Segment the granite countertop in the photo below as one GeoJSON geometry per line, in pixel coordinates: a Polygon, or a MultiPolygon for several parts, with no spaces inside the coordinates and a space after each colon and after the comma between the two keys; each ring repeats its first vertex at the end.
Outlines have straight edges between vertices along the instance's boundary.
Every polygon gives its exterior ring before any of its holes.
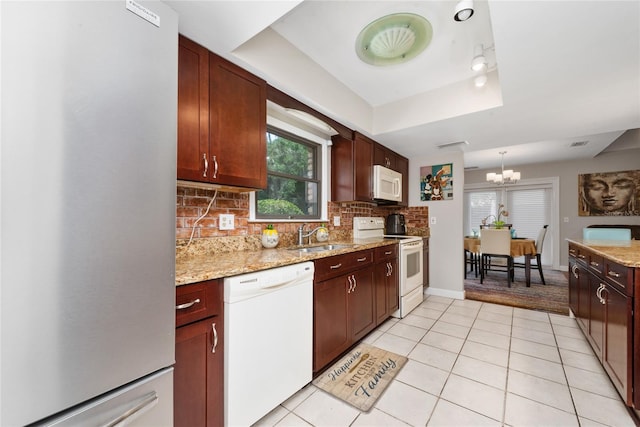
{"type": "Polygon", "coordinates": [[[640,268],[640,241],[636,240],[625,241],[607,240],[595,240],[573,239],[567,239],[567,241],[591,250],[599,255],[625,266],[635,268],[640,268]]]}
{"type": "Polygon", "coordinates": [[[198,254],[187,257],[181,257],[176,260],[176,282],[177,286],[226,277],[298,263],[340,254],[348,253],[398,243],[395,241],[380,239],[368,239],[359,241],[335,241],[327,242],[323,244],[347,244],[351,247],[325,251],[304,253],[292,248],[282,248],[251,250],[209,254],[198,254]]]}

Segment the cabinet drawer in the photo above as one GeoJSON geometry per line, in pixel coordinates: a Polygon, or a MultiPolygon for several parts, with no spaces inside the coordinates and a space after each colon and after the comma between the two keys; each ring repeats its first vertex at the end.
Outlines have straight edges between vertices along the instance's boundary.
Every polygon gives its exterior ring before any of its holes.
{"type": "Polygon", "coordinates": [[[176,325],[177,327],[203,319],[212,316],[222,314],[222,285],[219,280],[212,280],[193,284],[180,286],[176,288],[176,325]]]}
{"type": "Polygon", "coordinates": [[[631,269],[609,260],[604,260],[604,270],[603,274],[609,283],[622,289],[625,294],[629,296],[633,296],[633,289],[632,282],[633,272],[628,271],[631,269]]]}
{"type": "Polygon", "coordinates": [[[373,250],[365,250],[356,252],[319,259],[315,260],[315,281],[320,281],[362,267],[372,264],[373,260],[373,250]]]}
{"type": "Polygon", "coordinates": [[[389,245],[380,247],[374,249],[374,258],[376,262],[387,259],[392,259],[397,258],[398,248],[398,244],[389,245]]]}
{"type": "Polygon", "coordinates": [[[586,259],[588,267],[593,271],[598,273],[603,274],[604,268],[604,260],[602,256],[594,254],[590,252],[586,252],[586,259]]]}

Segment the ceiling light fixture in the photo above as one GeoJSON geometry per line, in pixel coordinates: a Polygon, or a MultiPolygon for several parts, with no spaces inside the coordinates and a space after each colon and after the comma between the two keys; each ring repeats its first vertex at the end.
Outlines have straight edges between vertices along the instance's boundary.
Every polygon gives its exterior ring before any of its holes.
{"type": "Polygon", "coordinates": [[[468,20],[474,13],[473,0],[462,0],[457,3],[455,9],[454,20],[460,22],[468,20]]]}
{"type": "Polygon", "coordinates": [[[360,32],[356,40],[356,53],[363,62],[377,66],[393,65],[409,61],[422,52],[430,44],[433,34],[433,30],[429,21],[420,15],[408,13],[399,13],[385,16],[370,23],[360,32]]]}
{"type": "Polygon", "coordinates": [[[486,173],[486,181],[492,182],[499,185],[513,184],[520,180],[521,176],[521,173],[510,169],[505,171],[504,166],[504,155],[508,152],[504,151],[498,152],[502,156],[501,163],[501,173],[486,173]]]}
{"type": "Polygon", "coordinates": [[[474,58],[471,63],[471,69],[476,72],[481,71],[486,69],[488,65],[488,62],[484,54],[483,44],[479,44],[475,46],[474,58]]]}
{"type": "MultiPolygon", "coordinates": [[[[477,74],[474,78],[474,85],[479,88],[484,86],[487,83],[488,79],[487,73],[489,69],[489,66],[487,58],[485,55],[485,50],[483,44],[479,44],[475,46],[474,52],[474,56],[471,62],[471,69],[477,74]]],[[[491,50],[491,47],[487,48],[491,50]]]]}

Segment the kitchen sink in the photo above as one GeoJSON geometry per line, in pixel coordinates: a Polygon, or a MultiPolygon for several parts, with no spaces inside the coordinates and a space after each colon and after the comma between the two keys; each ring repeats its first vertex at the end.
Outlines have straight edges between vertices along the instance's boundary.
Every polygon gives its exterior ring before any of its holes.
{"type": "Polygon", "coordinates": [[[289,250],[294,250],[303,253],[309,253],[327,251],[335,250],[353,247],[353,245],[349,244],[327,244],[327,245],[298,248],[292,248],[289,250]]]}

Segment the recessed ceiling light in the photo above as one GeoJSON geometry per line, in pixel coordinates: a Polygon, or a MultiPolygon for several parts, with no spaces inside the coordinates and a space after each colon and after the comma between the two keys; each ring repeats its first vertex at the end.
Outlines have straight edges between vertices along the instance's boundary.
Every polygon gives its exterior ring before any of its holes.
{"type": "Polygon", "coordinates": [[[372,65],[381,66],[391,65],[406,62],[420,54],[430,44],[433,34],[433,30],[430,22],[420,15],[408,13],[399,13],[385,16],[370,23],[361,31],[356,40],[356,52],[362,61],[372,65]]]}

